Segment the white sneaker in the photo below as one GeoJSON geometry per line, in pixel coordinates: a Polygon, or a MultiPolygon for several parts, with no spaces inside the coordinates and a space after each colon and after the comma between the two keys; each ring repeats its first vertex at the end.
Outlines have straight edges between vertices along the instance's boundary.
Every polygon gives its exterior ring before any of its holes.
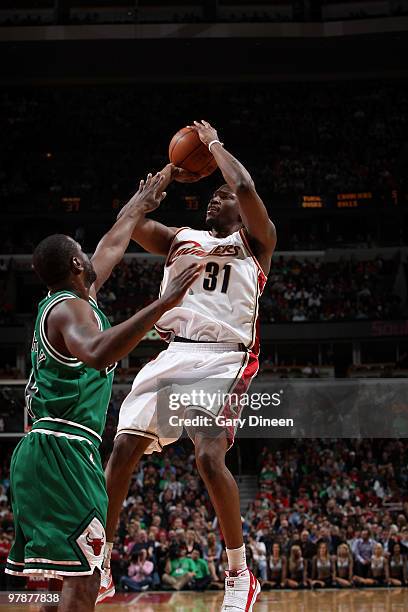
{"type": "Polygon", "coordinates": [[[248,568],[244,570],[236,571],[226,571],[225,586],[225,594],[221,612],[238,612],[240,611],[251,612],[258,596],[261,590],[260,583],[248,568]]]}
{"type": "Polygon", "coordinates": [[[102,568],[101,573],[101,581],[98,595],[96,600],[96,604],[100,603],[111,597],[115,596],[115,588],[112,575],[110,568],[102,568]]]}

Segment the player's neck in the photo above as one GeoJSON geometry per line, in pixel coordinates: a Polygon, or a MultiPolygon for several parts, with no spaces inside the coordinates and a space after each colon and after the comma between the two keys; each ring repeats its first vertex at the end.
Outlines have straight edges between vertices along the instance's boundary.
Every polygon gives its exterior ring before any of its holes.
{"type": "Polygon", "coordinates": [[[59,283],[58,283],[48,288],[51,294],[61,291],[68,291],[72,292],[76,294],[80,297],[88,301],[89,299],[89,290],[81,283],[79,283],[74,280],[69,280],[59,283]]]}
{"type": "Polygon", "coordinates": [[[239,230],[243,226],[235,224],[234,225],[222,228],[218,228],[212,227],[209,231],[209,232],[213,237],[218,238],[224,238],[230,235],[239,230]]]}

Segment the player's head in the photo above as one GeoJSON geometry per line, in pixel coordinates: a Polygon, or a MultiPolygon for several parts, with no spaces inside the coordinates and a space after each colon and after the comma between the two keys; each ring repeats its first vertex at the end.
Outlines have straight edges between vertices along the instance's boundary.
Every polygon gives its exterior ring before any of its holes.
{"type": "Polygon", "coordinates": [[[220,231],[236,226],[242,225],[242,221],[239,212],[237,196],[227,184],[224,184],[213,193],[207,208],[206,223],[207,227],[220,231]]]}
{"type": "Polygon", "coordinates": [[[54,234],[41,241],[34,250],[33,259],[33,268],[41,280],[50,288],[66,283],[70,284],[73,280],[80,281],[88,290],[96,279],[96,274],[92,264],[87,255],[82,251],[81,247],[75,240],[68,236],[63,234],[54,234]]]}

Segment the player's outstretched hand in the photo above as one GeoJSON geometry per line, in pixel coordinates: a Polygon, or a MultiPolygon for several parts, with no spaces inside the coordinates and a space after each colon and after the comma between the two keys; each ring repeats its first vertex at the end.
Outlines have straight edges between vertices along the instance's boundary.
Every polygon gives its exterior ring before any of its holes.
{"type": "Polygon", "coordinates": [[[219,140],[218,134],[215,128],[211,126],[209,122],[202,120],[201,122],[195,121],[193,126],[187,126],[196,130],[201,141],[207,146],[214,140],[219,140]]]}
{"type": "Polygon", "coordinates": [[[196,279],[200,276],[203,266],[202,264],[192,264],[184,270],[171,281],[164,292],[160,299],[168,310],[174,307],[181,301],[189,287],[194,283],[196,279]]]}
{"type": "Polygon", "coordinates": [[[136,210],[142,208],[144,212],[150,212],[156,209],[166,196],[166,192],[163,191],[162,186],[165,177],[161,173],[157,173],[154,177],[150,172],[147,176],[146,181],[142,180],[140,181],[138,190],[125,206],[122,208],[117,217],[118,219],[125,214],[130,214],[136,210]]]}

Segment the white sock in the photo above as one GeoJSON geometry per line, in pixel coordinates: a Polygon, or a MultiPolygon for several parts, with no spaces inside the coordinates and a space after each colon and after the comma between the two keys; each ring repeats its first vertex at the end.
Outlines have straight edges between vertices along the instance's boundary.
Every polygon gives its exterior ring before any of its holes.
{"type": "Polygon", "coordinates": [[[105,569],[109,569],[110,567],[110,563],[111,555],[113,547],[113,543],[111,542],[106,542],[104,550],[104,556],[103,563],[102,567],[105,569]]]}
{"type": "Polygon", "coordinates": [[[246,569],[247,565],[246,560],[246,556],[245,545],[243,544],[240,548],[230,549],[226,549],[228,560],[229,570],[236,571],[246,569]]]}

